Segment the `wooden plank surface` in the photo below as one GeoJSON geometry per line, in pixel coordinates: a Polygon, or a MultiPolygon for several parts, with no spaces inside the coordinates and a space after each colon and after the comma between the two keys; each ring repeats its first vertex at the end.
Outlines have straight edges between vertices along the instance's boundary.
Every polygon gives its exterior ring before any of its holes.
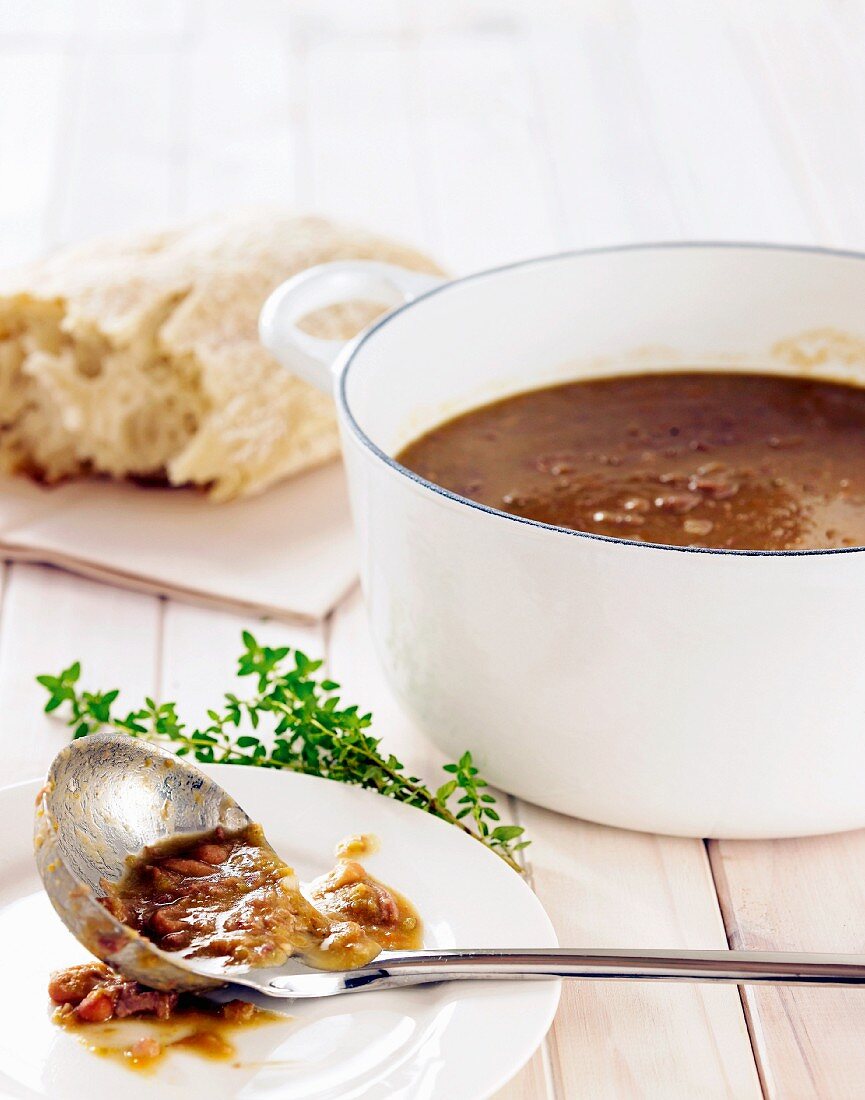
{"type": "Polygon", "coordinates": [[[250,679],[241,680],[236,677],[237,660],[243,649],[241,631],[250,630],[260,643],[267,645],[286,645],[301,649],[312,658],[324,657],[324,626],[278,623],[223,611],[217,611],[166,600],[163,620],[159,661],[159,695],[161,699],[176,701],[184,722],[195,723],[205,722],[207,709],[219,709],[226,691],[236,691],[240,697],[251,694],[252,687],[250,679]]]}
{"type": "MultiPolygon", "coordinates": [[[[25,259],[57,241],[231,205],[262,201],[313,208],[416,241],[458,272],[544,250],[669,237],[745,237],[865,247],[865,126],[865,1],[822,4],[622,0],[486,0],[469,6],[456,0],[297,0],[294,4],[118,0],[23,5],[0,0],[0,263],[25,259]]],[[[530,807],[517,808],[532,836],[530,874],[564,941],[597,946],[723,946],[725,928],[733,946],[862,951],[865,922],[865,834],[800,841],[710,844],[711,871],[701,842],[644,837],[576,822],[530,807]]],[[[735,990],[590,985],[569,988],[546,1047],[505,1091],[508,1098],[749,1096],[843,1098],[861,1095],[865,1009],[854,993],[745,991],[746,1018],[735,990]]],[[[31,566],[7,566],[0,605],[0,700],[4,715],[2,779],[9,782],[41,771],[66,734],[43,717],[33,676],[81,657],[89,685],[119,685],[132,701],[148,691],[175,698],[193,719],[225,687],[246,619],[131,594],[31,566]]],[[[347,697],[375,710],[378,731],[422,774],[434,774],[441,757],[402,715],[381,678],[356,592],[325,627],[295,629],[289,641],[326,656],[347,697]]],[[[255,623],[263,638],[284,638],[289,627],[255,623]]]]}
{"type": "Polygon", "coordinates": [[[175,113],[184,120],[177,125],[178,156],[183,155],[186,176],[184,201],[177,213],[197,215],[225,208],[261,203],[289,206],[302,202],[307,166],[303,141],[304,95],[302,67],[296,60],[289,28],[279,21],[266,36],[255,22],[248,20],[243,6],[235,10],[203,5],[190,27],[190,41],[181,63],[183,79],[176,93],[175,113]]]}
{"type": "Polygon", "coordinates": [[[159,600],[71,576],[52,568],[19,564],[7,566],[0,637],[0,707],[7,718],[0,733],[2,741],[2,782],[15,782],[44,774],[54,755],[70,737],[67,728],[43,714],[45,690],[34,681],[37,674],[55,674],[78,659],[82,665],[82,685],[92,690],[120,688],[133,705],[157,689],[155,673],[159,631],[159,600]]]}
{"type": "MultiPolygon", "coordinates": [[[[865,830],[834,836],[771,841],[711,841],[709,849],[731,946],[738,949],[865,953],[865,830]]],[[[765,1094],[773,1098],[856,1100],[861,1097],[865,1075],[865,1045],[862,1040],[864,1013],[860,989],[776,988],[745,987],[744,997],[765,1094]]]]}
{"type": "MultiPolygon", "coordinates": [[[[697,1097],[755,1098],[761,1094],[739,996],[736,987],[660,986],[647,983],[583,983],[566,984],[551,1043],[553,1077],[559,1096],[692,1098],[697,1097]]],[[[596,948],[718,949],[727,944],[704,846],[701,841],[639,834],[577,821],[525,804],[519,814],[533,841],[528,853],[533,886],[553,919],[561,943],[596,948]]]]}
{"type": "Polygon", "coordinates": [[[1,54],[0,75],[0,263],[6,265],[28,260],[46,244],[46,216],[54,190],[62,113],[61,91],[65,84],[67,57],[61,45],[54,44],[1,54]]]}

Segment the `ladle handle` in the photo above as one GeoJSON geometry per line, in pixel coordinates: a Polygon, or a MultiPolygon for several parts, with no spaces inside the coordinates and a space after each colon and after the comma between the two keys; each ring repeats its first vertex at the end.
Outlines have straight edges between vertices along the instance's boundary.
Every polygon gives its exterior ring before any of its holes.
{"type": "Polygon", "coordinates": [[[417,952],[390,956],[369,965],[394,977],[423,979],[429,981],[463,978],[482,979],[527,979],[543,977],[614,980],[651,980],[748,984],[832,985],[865,985],[865,956],[836,954],[736,951],[628,951],[553,949],[549,950],[417,952]]]}
{"type": "Polygon", "coordinates": [[[469,950],[384,953],[367,965],[354,970],[328,972],[295,966],[291,972],[250,972],[235,980],[274,997],[309,999],[373,990],[391,989],[445,981],[472,980],[533,980],[548,979],[671,981],[698,983],[846,986],[865,985],[865,956],[741,951],[632,951],[544,949],[540,950],[469,950]]]}

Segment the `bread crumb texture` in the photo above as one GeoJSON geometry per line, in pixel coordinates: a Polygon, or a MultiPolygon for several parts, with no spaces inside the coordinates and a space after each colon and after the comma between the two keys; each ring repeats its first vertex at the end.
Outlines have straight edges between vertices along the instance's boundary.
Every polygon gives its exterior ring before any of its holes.
{"type": "MultiPolygon", "coordinates": [[[[257,339],[258,314],[268,294],[284,280],[313,265],[339,259],[374,259],[428,272],[439,272],[434,262],[406,246],[314,217],[293,217],[280,212],[258,210],[214,217],[162,233],[111,238],[58,252],[52,257],[0,275],[0,470],[49,482],[92,475],[157,480],[176,486],[203,486],[216,501],[259,492],[276,481],[332,459],[339,449],[332,400],[279,366],[257,339]]],[[[330,339],[351,337],[381,309],[372,303],[348,303],[318,312],[305,321],[303,328],[330,339]]]]}

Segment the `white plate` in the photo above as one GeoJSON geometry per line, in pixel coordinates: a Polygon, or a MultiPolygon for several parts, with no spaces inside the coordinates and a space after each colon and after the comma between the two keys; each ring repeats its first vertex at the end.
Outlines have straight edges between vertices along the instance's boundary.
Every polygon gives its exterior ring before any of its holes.
{"type": "MultiPolygon", "coordinates": [[[[85,960],[86,953],[62,925],[41,888],[32,856],[32,817],[38,781],[0,789],[0,820],[5,824],[0,853],[0,949],[2,960],[0,1000],[0,1092],[3,1096],[69,1100],[120,1095],[124,1100],[217,1098],[330,1100],[373,1097],[466,1100],[488,1096],[505,1083],[533,1053],[551,1023],[559,998],[559,982],[453,984],[411,990],[361,994],[287,1007],[292,1019],[237,1034],[238,1064],[206,1062],[192,1054],[174,1051],[148,1076],[88,1052],[77,1038],[52,1025],[46,989],[49,971],[85,960]]],[[[455,828],[424,813],[367,791],[301,775],[219,766],[207,769],[265,829],[272,844],[307,879],[332,865],[334,844],[346,834],[371,831],[381,839],[381,850],[364,861],[376,876],[404,892],[417,906],[424,921],[426,947],[545,947],[557,945],[550,922],[532,891],[503,862],[455,828]]]]}

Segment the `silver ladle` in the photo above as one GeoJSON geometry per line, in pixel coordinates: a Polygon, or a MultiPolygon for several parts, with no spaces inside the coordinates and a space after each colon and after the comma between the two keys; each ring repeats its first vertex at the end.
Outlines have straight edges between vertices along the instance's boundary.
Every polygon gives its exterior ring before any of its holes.
{"type": "Polygon", "coordinates": [[[74,741],[56,756],[37,806],[35,840],[37,865],[49,898],[67,927],[89,951],[130,978],[162,990],[205,991],[232,983],[275,997],[309,1000],[344,993],[464,979],[624,979],[747,984],[832,985],[865,985],[865,957],[856,955],[736,951],[491,950],[471,950],[384,952],[363,967],[343,972],[313,969],[296,956],[280,967],[242,969],[213,960],[187,959],[163,950],[112,916],[96,899],[103,879],[116,883],[127,869],[127,860],[147,846],[179,833],[201,833],[221,826],[230,832],[243,828],[252,820],[217,783],[184,760],[124,734],[99,733],[74,741]]]}

